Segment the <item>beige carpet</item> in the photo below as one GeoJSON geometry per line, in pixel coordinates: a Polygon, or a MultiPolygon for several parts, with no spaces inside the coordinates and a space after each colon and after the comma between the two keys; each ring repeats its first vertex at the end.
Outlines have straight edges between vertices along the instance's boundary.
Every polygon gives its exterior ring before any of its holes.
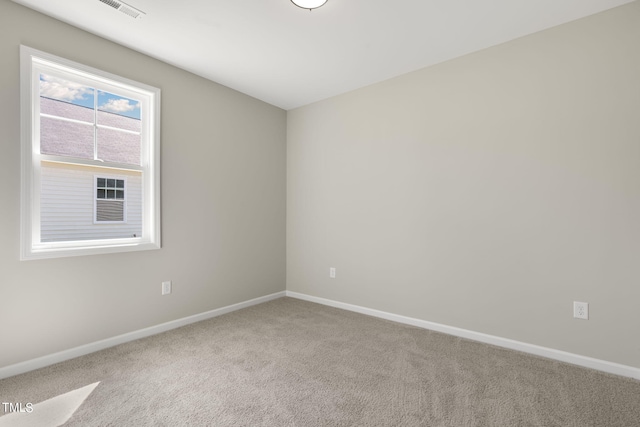
{"type": "Polygon", "coordinates": [[[31,402],[36,404],[99,382],[67,422],[66,426],[384,426],[626,426],[640,426],[640,382],[446,335],[289,298],[284,298],[0,381],[1,402],[31,402]]]}

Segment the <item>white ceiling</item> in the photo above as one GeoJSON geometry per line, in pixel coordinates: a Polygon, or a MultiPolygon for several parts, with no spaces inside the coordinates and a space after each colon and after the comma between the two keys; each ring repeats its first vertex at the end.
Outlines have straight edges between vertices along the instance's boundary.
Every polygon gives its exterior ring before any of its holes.
{"type": "Polygon", "coordinates": [[[140,20],[134,19],[96,0],[12,0],[98,35],[242,92],[287,110],[358,88],[627,3],[634,0],[328,0],[323,7],[310,11],[298,8],[288,0],[124,0],[128,4],[145,12],[146,16],[140,20]]]}

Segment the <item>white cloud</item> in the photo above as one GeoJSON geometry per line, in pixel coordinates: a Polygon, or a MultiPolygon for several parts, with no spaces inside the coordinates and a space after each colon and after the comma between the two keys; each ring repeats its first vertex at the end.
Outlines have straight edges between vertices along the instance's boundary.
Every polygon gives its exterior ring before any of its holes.
{"type": "Polygon", "coordinates": [[[139,103],[132,103],[127,99],[109,99],[108,101],[99,107],[102,110],[117,113],[122,113],[132,111],[139,108],[139,103]]]}
{"type": "Polygon", "coordinates": [[[66,101],[71,101],[83,99],[87,95],[93,95],[93,89],[88,87],[59,78],[43,74],[42,73],[40,81],[40,95],[46,97],[66,101]]]}

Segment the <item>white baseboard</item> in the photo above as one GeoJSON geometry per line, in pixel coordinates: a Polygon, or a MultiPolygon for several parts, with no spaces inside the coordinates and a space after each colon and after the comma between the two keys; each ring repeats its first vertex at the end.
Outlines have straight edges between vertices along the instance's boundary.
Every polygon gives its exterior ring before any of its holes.
{"type": "Polygon", "coordinates": [[[59,352],[34,359],[0,368],[0,379],[6,378],[37,369],[121,344],[150,336],[238,310],[286,296],[317,303],[359,313],[477,341],[544,357],[634,379],[640,380],[640,368],[633,367],[518,341],[404,316],[350,304],[290,291],[283,291],[265,296],[157,325],[59,352]]]}
{"type": "Polygon", "coordinates": [[[0,368],[0,379],[2,379],[51,365],[121,344],[150,336],[184,326],[193,323],[208,319],[285,296],[285,291],[272,294],[198,314],[175,320],[95,342],[23,362],[0,368]]]}
{"type": "Polygon", "coordinates": [[[554,349],[491,335],[404,316],[341,302],[290,291],[286,291],[286,296],[372,316],[396,322],[414,326],[493,345],[523,352],[593,369],[609,373],[640,380],[640,368],[637,368],[554,349]]]}

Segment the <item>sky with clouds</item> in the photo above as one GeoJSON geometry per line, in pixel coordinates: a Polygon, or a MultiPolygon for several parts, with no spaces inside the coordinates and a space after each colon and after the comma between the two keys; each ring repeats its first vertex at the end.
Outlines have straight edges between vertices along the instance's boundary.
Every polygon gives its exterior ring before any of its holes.
{"type": "Polygon", "coordinates": [[[135,100],[114,94],[102,91],[73,82],[56,77],[42,74],[40,76],[40,94],[41,96],[68,102],[90,108],[94,108],[94,102],[97,91],[98,103],[98,110],[105,111],[137,119],[140,119],[140,103],[135,100]]]}

